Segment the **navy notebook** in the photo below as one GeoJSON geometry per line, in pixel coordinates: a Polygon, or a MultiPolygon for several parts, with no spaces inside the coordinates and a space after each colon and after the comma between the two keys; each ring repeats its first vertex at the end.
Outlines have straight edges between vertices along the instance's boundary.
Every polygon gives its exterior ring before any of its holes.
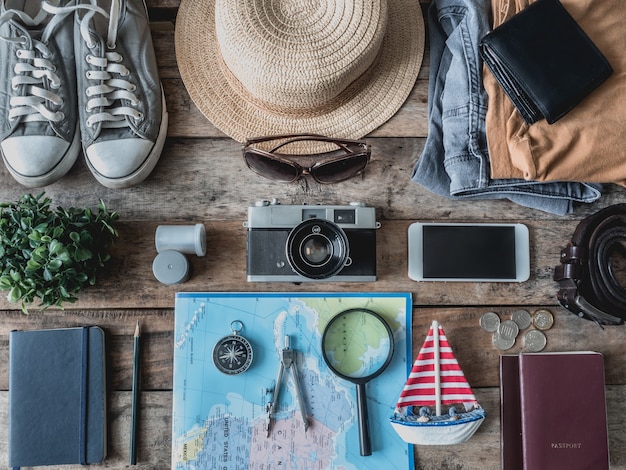
{"type": "Polygon", "coordinates": [[[79,327],[58,329],[23,331],[11,331],[9,337],[9,462],[10,467],[71,464],[84,464],[101,462],[106,457],[106,392],[105,339],[103,330],[97,327],[79,327]]]}

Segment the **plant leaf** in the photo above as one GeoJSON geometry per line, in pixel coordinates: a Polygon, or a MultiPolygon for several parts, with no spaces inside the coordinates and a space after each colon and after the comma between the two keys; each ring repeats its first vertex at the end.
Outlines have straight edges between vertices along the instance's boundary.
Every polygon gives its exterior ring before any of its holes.
{"type": "Polygon", "coordinates": [[[113,223],[119,218],[117,213],[108,210],[100,198],[96,211],[89,208],[62,208],[50,209],[51,200],[42,192],[36,196],[29,194],[21,196],[17,202],[0,202],[0,289],[8,291],[7,298],[13,302],[20,302],[23,313],[28,313],[27,306],[37,298],[41,300],[40,306],[44,309],[53,306],[63,307],[63,302],[75,302],[77,293],[84,287],[95,283],[97,270],[110,258],[109,248],[118,235],[113,223]]]}
{"type": "Polygon", "coordinates": [[[41,268],[41,264],[38,262],[32,259],[29,259],[26,266],[26,271],[35,271],[41,268]]]}
{"type": "Polygon", "coordinates": [[[8,300],[13,303],[17,303],[19,301],[22,296],[21,289],[17,286],[13,286],[9,292],[8,296],[8,300]]]}
{"type": "Polygon", "coordinates": [[[92,258],[92,252],[86,248],[80,247],[76,250],[75,257],[77,261],[84,261],[88,260],[92,258]]]}

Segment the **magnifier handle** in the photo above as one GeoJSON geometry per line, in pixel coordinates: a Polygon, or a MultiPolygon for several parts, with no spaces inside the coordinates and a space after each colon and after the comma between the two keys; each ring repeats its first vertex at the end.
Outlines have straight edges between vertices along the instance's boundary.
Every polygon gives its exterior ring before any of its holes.
{"type": "Polygon", "coordinates": [[[369,431],[369,424],[366,393],[364,383],[360,383],[356,385],[358,414],[359,439],[360,445],[360,452],[361,456],[367,456],[371,455],[371,447],[369,431]]]}

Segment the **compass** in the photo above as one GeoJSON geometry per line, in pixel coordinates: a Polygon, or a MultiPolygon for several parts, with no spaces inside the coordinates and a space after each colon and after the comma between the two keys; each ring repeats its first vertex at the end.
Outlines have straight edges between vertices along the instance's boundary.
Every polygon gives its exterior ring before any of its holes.
{"type": "Polygon", "coordinates": [[[236,375],[246,371],[250,367],[253,357],[253,350],[248,340],[239,334],[244,325],[240,320],[234,320],[230,326],[233,334],[223,337],[215,344],[212,354],[214,364],[221,372],[230,375],[236,375]]]}

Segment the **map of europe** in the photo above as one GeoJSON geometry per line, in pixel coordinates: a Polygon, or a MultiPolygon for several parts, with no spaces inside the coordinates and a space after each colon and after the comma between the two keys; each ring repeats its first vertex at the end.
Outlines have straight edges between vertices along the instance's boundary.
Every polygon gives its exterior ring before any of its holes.
{"type": "MultiPolygon", "coordinates": [[[[288,293],[177,293],[175,305],[175,322],[172,468],[181,470],[210,469],[230,470],[249,469],[270,470],[313,469],[354,470],[387,468],[413,469],[413,451],[392,429],[388,421],[406,379],[411,362],[411,306],[410,294],[402,293],[288,293]],[[366,386],[372,454],[366,457],[360,454],[355,385],[331,372],[322,358],[321,340],[325,327],[334,316],[351,308],[362,308],[374,311],[384,319],[393,332],[394,351],[390,364],[381,375],[372,379],[366,386]],[[252,363],[247,371],[232,375],[221,372],[213,361],[213,348],[223,338],[235,333],[233,325],[237,327],[235,332],[250,343],[253,354],[252,363]],[[291,375],[285,370],[269,437],[267,403],[271,400],[280,364],[280,353],[287,335],[295,354],[294,361],[309,426],[306,432],[297,399],[296,386],[291,375]]],[[[363,351],[376,351],[378,344],[363,344],[363,351]]]]}

